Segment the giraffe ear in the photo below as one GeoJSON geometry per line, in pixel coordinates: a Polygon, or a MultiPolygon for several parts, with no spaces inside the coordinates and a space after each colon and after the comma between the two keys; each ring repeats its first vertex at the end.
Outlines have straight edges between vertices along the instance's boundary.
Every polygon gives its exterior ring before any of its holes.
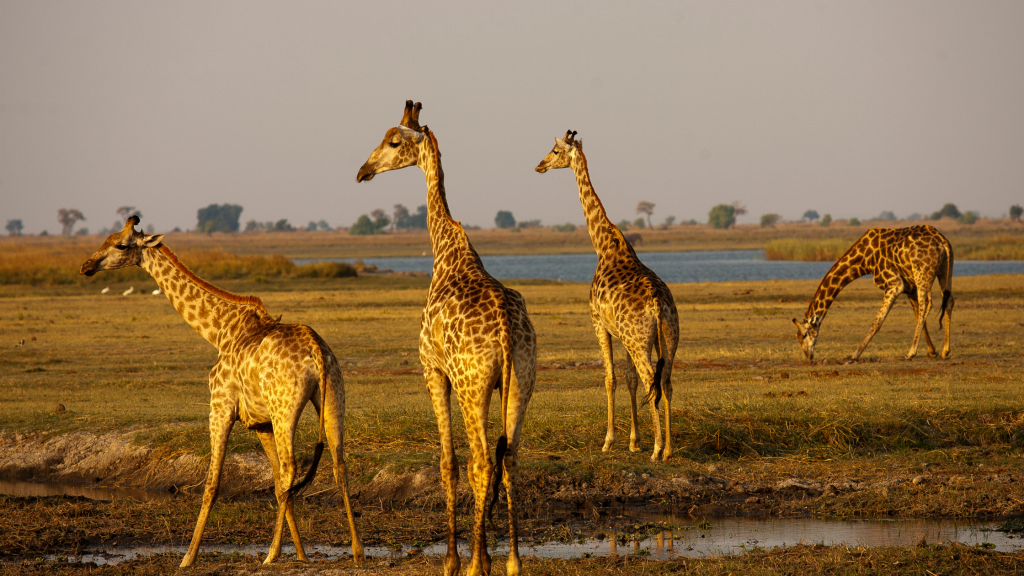
{"type": "Polygon", "coordinates": [[[164,234],[157,234],[155,235],[148,235],[143,238],[142,243],[144,246],[152,248],[159,246],[161,244],[164,234]]]}
{"type": "Polygon", "coordinates": [[[796,318],[793,318],[792,321],[799,329],[800,325],[796,318]]]}

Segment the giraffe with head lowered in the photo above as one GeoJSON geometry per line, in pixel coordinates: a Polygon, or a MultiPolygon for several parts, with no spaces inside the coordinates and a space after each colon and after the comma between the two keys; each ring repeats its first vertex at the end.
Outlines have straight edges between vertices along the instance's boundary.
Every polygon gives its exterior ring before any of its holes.
{"type": "Polygon", "coordinates": [[[618,338],[627,352],[627,381],[631,404],[630,451],[639,451],[636,389],[638,379],[644,383],[650,407],[654,429],[654,447],[651,460],[667,459],[672,455],[671,430],[672,368],[679,338],[678,312],[671,292],[662,280],[640,261],[632,247],[618,228],[608,218],[591,182],[581,140],[575,140],[576,131],[567,131],[563,138],[555,138],[555,145],[535,169],[539,174],[554,169],[571,167],[576,177],[580,198],[593,246],[599,258],[590,293],[590,309],[592,322],[603,354],[607,400],[607,430],[603,451],[609,451],[615,439],[614,418],[614,398],[616,383],[613,365],[612,337],[618,338]],[[663,394],[665,401],[665,438],[663,446],[657,405],[663,394]],[[651,350],[658,353],[657,365],[651,366],[651,350]]]}
{"type": "Polygon", "coordinates": [[[951,316],[955,301],[952,297],[953,250],[948,240],[936,229],[929,225],[916,225],[908,227],[892,229],[878,228],[869,230],[844,253],[823,278],[812,299],[802,322],[792,319],[797,328],[797,339],[808,360],[812,361],[820,326],[832,303],[845,286],[864,275],[872,274],[875,285],[884,291],[883,303],[865,338],[849,360],[854,361],[859,358],[888,315],[898,296],[906,294],[915,313],[916,327],[910,349],[905,358],[909,360],[916,355],[920,337],[923,333],[931,358],[938,355],[927,331],[926,319],[932,308],[931,294],[933,283],[937,278],[943,295],[939,315],[940,329],[945,319],[944,345],[940,357],[948,358],[950,351],[950,330],[951,316]]]}
{"type": "Polygon", "coordinates": [[[534,389],[536,366],[536,336],[521,294],[500,284],[485,269],[460,223],[452,219],[445,193],[441,156],[433,131],[418,122],[421,104],[407,101],[401,124],[387,130],[383,140],[358,172],[357,182],[367,181],[382,172],[418,165],[425,173],[427,188],[427,223],[434,259],[431,280],[421,321],[419,352],[440,435],[441,455],[440,469],[446,497],[447,547],[445,574],[456,574],[460,571],[455,514],[458,471],[452,433],[450,395],[454,389],[463,416],[471,454],[467,469],[475,501],[471,558],[468,574],[490,574],[490,558],[486,548],[485,518],[495,503],[503,477],[507,496],[510,539],[507,574],[520,574],[521,566],[518,550],[518,513],[515,486],[519,471],[518,452],[527,406],[534,389]],[[497,442],[495,465],[490,460],[487,439],[487,419],[493,390],[500,393],[501,434],[497,442]]]}
{"type": "Polygon", "coordinates": [[[192,328],[219,350],[218,359],[210,374],[210,418],[211,458],[201,509],[189,549],[180,566],[190,567],[196,559],[205,525],[217,495],[228,438],[235,420],[257,433],[270,462],[279,506],[273,539],[265,563],[272,562],[280,556],[284,520],[288,523],[298,560],[306,560],[293,512],[293,496],[315,476],[325,434],[334,463],[334,475],[345,504],[351,534],[353,558],[359,563],[364,557],[349,500],[343,448],[345,397],[340,365],[326,342],[310,326],[281,323],[272,317],[258,297],[237,295],[216,287],[193,274],[162,241],[163,235],[147,235],[135,229],[140,217],[132,215],[121,232],[113,233],[83,265],[79,273],[90,276],[100,271],[139,266],[151,274],[172,305],[192,328]],[[305,403],[312,402],[320,417],[319,439],[311,465],[303,478],[297,479],[293,444],[295,431],[305,403]]]}

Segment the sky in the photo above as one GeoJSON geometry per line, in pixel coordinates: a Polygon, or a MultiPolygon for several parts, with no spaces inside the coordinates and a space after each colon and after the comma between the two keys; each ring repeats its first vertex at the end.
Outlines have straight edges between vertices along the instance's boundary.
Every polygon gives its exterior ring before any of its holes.
{"type": "Polygon", "coordinates": [[[462,224],[493,228],[496,211],[509,209],[518,220],[584,223],[574,178],[569,169],[537,174],[533,169],[568,128],[585,144],[592,180],[613,222],[635,219],[638,201],[655,202],[653,220],[706,221],[711,206],[738,201],[749,209],[739,223],[755,223],[767,212],[795,221],[809,208],[836,218],[931,214],[947,202],[997,218],[1024,197],[1024,1],[700,1],[626,3],[601,0],[574,2],[206,2],[0,0],[0,222],[21,218],[25,233],[58,232],[57,209],[79,208],[92,232],[114,225],[118,206],[135,206],[156,231],[195,228],[197,210],[212,203],[241,204],[241,222],[287,219],[297,226],[315,220],[346,227],[372,209],[425,204],[425,177],[416,167],[387,173],[357,185],[354,176],[388,129],[399,122],[407,98],[424,103],[420,119],[439,139],[451,212],[462,224]]]}

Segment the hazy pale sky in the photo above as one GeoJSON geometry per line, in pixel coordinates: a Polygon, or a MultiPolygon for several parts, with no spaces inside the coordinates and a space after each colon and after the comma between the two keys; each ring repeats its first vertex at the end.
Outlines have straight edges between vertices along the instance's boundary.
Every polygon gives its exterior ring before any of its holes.
{"type": "Polygon", "coordinates": [[[406,98],[424,102],[421,118],[439,139],[452,215],[465,224],[491,227],[498,209],[545,223],[584,222],[574,179],[569,169],[539,175],[532,170],[568,127],[583,138],[595,187],[613,220],[635,219],[639,200],[655,202],[655,223],[670,215],[705,222],[711,206],[738,200],[750,209],[740,222],[755,222],[768,211],[797,220],[807,208],[838,218],[934,212],[945,203],[999,217],[1024,196],[1024,1],[753,2],[444,2],[200,2],[0,0],[0,221],[21,218],[28,233],[60,231],[55,215],[61,207],[81,209],[92,232],[113,225],[117,206],[135,205],[158,231],[196,226],[196,210],[213,202],[242,204],[242,221],[288,219],[298,226],[320,218],[345,227],[373,209],[425,204],[424,177],[417,168],[391,172],[357,186],[356,171],[400,117],[406,98]]]}

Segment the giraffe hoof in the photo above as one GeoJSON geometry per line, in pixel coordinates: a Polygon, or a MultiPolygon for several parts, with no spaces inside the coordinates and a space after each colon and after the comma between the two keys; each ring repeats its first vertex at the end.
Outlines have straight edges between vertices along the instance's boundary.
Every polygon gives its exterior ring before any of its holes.
{"type": "Polygon", "coordinates": [[[939,356],[938,354],[934,352],[931,352],[928,354],[929,358],[936,358],[939,356]]]}

